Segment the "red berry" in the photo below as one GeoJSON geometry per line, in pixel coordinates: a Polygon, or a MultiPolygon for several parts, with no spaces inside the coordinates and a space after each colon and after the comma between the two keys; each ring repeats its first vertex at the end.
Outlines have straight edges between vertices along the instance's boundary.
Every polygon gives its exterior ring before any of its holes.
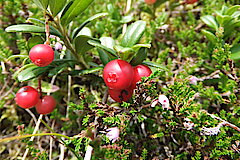
{"type": "Polygon", "coordinates": [[[119,90],[128,88],[131,84],[133,79],[133,76],[134,72],[132,66],[127,62],[123,60],[116,59],[109,62],[104,68],[103,73],[103,77],[106,84],[110,89],[115,89],[119,90]]]}
{"type": "Polygon", "coordinates": [[[141,64],[136,66],[134,68],[133,66],[134,72],[134,77],[132,83],[131,88],[134,88],[132,89],[136,88],[136,83],[140,81],[142,77],[146,77],[150,76],[151,72],[152,73],[151,69],[147,66],[141,64]]]}
{"type": "Polygon", "coordinates": [[[47,96],[45,96],[41,99],[39,101],[36,105],[37,106],[35,106],[38,113],[41,114],[46,114],[50,113],[54,110],[56,106],[56,102],[54,98],[51,96],[45,95],[47,96]]]}
{"type": "Polygon", "coordinates": [[[30,53],[29,51],[29,56],[32,62],[36,65],[42,67],[49,65],[54,59],[54,52],[52,48],[48,45],[44,44],[38,44],[31,48],[30,53]]]}
{"type": "Polygon", "coordinates": [[[109,89],[108,91],[111,98],[117,102],[121,102],[120,103],[124,101],[126,102],[127,101],[131,98],[133,93],[133,89],[129,88],[121,90],[109,89]]]}
{"type": "Polygon", "coordinates": [[[15,100],[18,105],[23,108],[27,109],[32,107],[38,103],[39,99],[39,95],[37,90],[30,86],[27,86],[20,88],[16,94],[16,96],[15,100]]]}
{"type": "Polygon", "coordinates": [[[199,0],[186,0],[185,2],[188,4],[193,4],[199,0]]]}
{"type": "Polygon", "coordinates": [[[155,3],[157,1],[155,0],[145,0],[145,3],[151,5],[155,3]]]}

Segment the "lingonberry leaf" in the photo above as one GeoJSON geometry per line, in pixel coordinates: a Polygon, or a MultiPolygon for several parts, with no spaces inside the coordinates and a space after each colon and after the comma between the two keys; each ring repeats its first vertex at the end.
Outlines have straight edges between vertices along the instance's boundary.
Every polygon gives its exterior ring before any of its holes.
{"type": "Polygon", "coordinates": [[[20,82],[26,81],[37,77],[51,68],[50,66],[43,67],[39,67],[34,65],[35,66],[31,66],[23,70],[19,73],[17,77],[20,82]]]}
{"type": "Polygon", "coordinates": [[[34,37],[30,37],[27,42],[28,48],[30,49],[36,45],[39,44],[43,44],[44,42],[43,38],[40,36],[32,36],[34,37]]]}
{"type": "Polygon", "coordinates": [[[112,57],[109,53],[102,49],[98,48],[97,49],[100,59],[102,62],[104,66],[109,62],[114,59],[116,59],[116,57],[112,57]]]}
{"type": "Polygon", "coordinates": [[[50,0],[49,3],[50,9],[53,17],[54,17],[62,10],[65,5],[67,1],[68,0],[50,0]]]}
{"type": "Polygon", "coordinates": [[[101,49],[105,50],[106,51],[112,55],[110,56],[117,57],[118,57],[115,50],[114,50],[103,45],[98,41],[92,40],[88,40],[88,42],[89,44],[101,49]]]}
{"type": "MultiPolygon", "coordinates": [[[[10,26],[5,29],[6,32],[15,32],[30,33],[45,33],[45,27],[38,26],[34,25],[24,24],[20,24],[18,25],[14,25],[10,26]]],[[[50,27],[50,34],[55,35],[59,37],[61,37],[63,36],[56,31],[57,30],[52,30],[50,27]]]]}
{"type": "Polygon", "coordinates": [[[137,43],[138,43],[144,32],[146,27],[146,23],[147,22],[139,20],[141,21],[137,21],[130,25],[127,29],[126,33],[125,33],[121,42],[121,46],[126,47],[131,47],[137,43]]]}
{"type": "Polygon", "coordinates": [[[157,68],[164,71],[168,71],[168,69],[164,66],[158,63],[154,62],[144,61],[142,64],[153,67],[157,68]]]}
{"type": "Polygon", "coordinates": [[[215,42],[216,44],[217,37],[211,32],[204,29],[201,30],[201,31],[204,36],[206,36],[207,39],[214,44],[215,42]]]}
{"type": "Polygon", "coordinates": [[[107,13],[99,13],[97,14],[93,16],[92,16],[85,21],[75,30],[74,31],[72,35],[73,35],[72,38],[73,36],[73,40],[83,28],[92,21],[98,18],[104,17],[105,16],[109,14],[107,13]]]}
{"type": "Polygon", "coordinates": [[[201,19],[205,24],[214,29],[217,30],[219,26],[218,27],[218,23],[216,21],[214,16],[210,15],[204,15],[206,16],[202,16],[201,19]]]}
{"type": "Polygon", "coordinates": [[[98,41],[98,40],[88,36],[84,35],[80,35],[74,39],[74,42],[77,53],[82,54],[93,48],[95,47],[87,42],[89,41],[87,40],[93,40],[98,41]]]}
{"type": "Polygon", "coordinates": [[[74,18],[82,13],[94,0],[77,0],[73,1],[73,4],[69,7],[65,13],[65,14],[62,15],[61,20],[62,25],[66,25],[70,23],[68,22],[71,22],[74,18]]]}
{"type": "MultiPolygon", "coordinates": [[[[46,10],[48,6],[49,2],[49,0],[33,0],[36,5],[42,9],[46,10]]],[[[52,0],[50,0],[50,1],[51,1],[52,0]]]]}
{"type": "MultiPolygon", "coordinates": [[[[28,18],[28,21],[33,22],[34,22],[34,25],[36,23],[44,27],[45,26],[45,22],[35,18],[28,18]]],[[[49,24],[50,30],[50,32],[58,33],[54,35],[56,35],[61,38],[62,37],[64,37],[62,35],[56,28],[49,24]]]]}
{"type": "Polygon", "coordinates": [[[142,63],[145,59],[147,57],[147,53],[148,49],[144,47],[142,47],[142,49],[141,47],[135,55],[130,62],[131,65],[135,66],[142,63]]]}
{"type": "Polygon", "coordinates": [[[237,45],[234,45],[231,49],[232,54],[231,54],[230,58],[234,60],[240,60],[240,44],[235,44],[237,45]]]}

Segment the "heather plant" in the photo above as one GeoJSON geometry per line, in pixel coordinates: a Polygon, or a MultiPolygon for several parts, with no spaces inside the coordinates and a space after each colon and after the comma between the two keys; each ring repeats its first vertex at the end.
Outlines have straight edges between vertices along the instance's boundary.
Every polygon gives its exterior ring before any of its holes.
{"type": "Polygon", "coordinates": [[[138,159],[142,160],[173,159],[239,159],[240,154],[239,101],[240,71],[239,57],[240,49],[239,45],[240,9],[238,1],[209,0],[190,1],[164,0],[149,1],[139,0],[95,0],[22,0],[12,1],[8,0],[0,3],[2,9],[0,21],[1,46],[0,57],[1,64],[0,87],[0,157],[4,159],[82,159],[87,160],[110,159],[138,159]],[[145,66],[147,73],[138,73],[134,70],[140,66],[145,66]]]}

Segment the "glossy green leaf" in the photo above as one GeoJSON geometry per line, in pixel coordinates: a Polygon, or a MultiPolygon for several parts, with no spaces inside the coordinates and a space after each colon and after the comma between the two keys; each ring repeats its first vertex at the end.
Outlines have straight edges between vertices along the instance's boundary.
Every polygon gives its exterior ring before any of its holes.
{"type": "Polygon", "coordinates": [[[54,17],[61,11],[66,4],[67,0],[50,0],[49,3],[50,9],[53,16],[54,17]]]}
{"type": "Polygon", "coordinates": [[[43,38],[40,36],[32,36],[34,37],[29,38],[27,42],[28,48],[30,49],[34,46],[38,44],[43,44],[44,42],[43,38]]]}
{"type": "Polygon", "coordinates": [[[205,24],[212,28],[216,30],[218,29],[218,23],[216,21],[214,16],[210,15],[204,15],[206,16],[202,16],[201,19],[205,24]]]}
{"type": "MultiPolygon", "coordinates": [[[[45,33],[45,27],[36,26],[34,25],[24,24],[20,24],[18,25],[14,25],[10,26],[5,29],[6,32],[16,32],[31,33],[45,33]]],[[[50,34],[51,34],[61,37],[61,35],[59,35],[59,33],[51,29],[50,30],[50,34]]]]}
{"type": "Polygon", "coordinates": [[[83,27],[79,33],[78,33],[76,37],[82,35],[83,35],[87,36],[92,37],[92,33],[90,29],[91,28],[85,27],[83,27]]]}
{"type": "Polygon", "coordinates": [[[98,14],[97,14],[89,18],[85,21],[75,30],[74,30],[72,38],[73,37],[74,39],[83,28],[84,27],[89,23],[94,20],[98,18],[104,17],[105,16],[109,14],[107,13],[100,13],[98,14]]]}
{"type": "Polygon", "coordinates": [[[64,8],[61,14],[61,17],[63,17],[73,3],[73,0],[71,0],[71,2],[70,0],[64,8]]]}
{"type": "Polygon", "coordinates": [[[135,50],[134,50],[131,48],[127,47],[123,47],[119,45],[115,45],[114,48],[118,53],[119,54],[121,59],[126,61],[130,61],[134,55],[135,54],[135,50]]]}
{"type": "Polygon", "coordinates": [[[118,57],[115,50],[114,50],[103,45],[97,41],[93,40],[88,40],[88,42],[89,44],[101,49],[105,50],[106,51],[112,55],[110,56],[117,57],[118,57]]]}
{"type": "Polygon", "coordinates": [[[50,1],[52,0],[33,0],[36,5],[45,10],[47,9],[49,2],[50,1]]]}
{"type": "Polygon", "coordinates": [[[230,16],[236,12],[236,10],[237,12],[240,7],[240,5],[235,5],[230,7],[226,10],[225,15],[229,15],[230,16]]]}
{"type": "Polygon", "coordinates": [[[94,67],[96,68],[91,68],[84,70],[75,70],[70,73],[72,76],[77,76],[87,74],[93,73],[103,70],[103,67],[94,67]]]}
{"type": "Polygon", "coordinates": [[[49,71],[48,77],[49,75],[50,77],[58,74],[65,70],[68,66],[70,64],[66,63],[64,63],[60,65],[56,67],[55,67],[49,71]]]}
{"type": "Polygon", "coordinates": [[[214,44],[215,42],[216,44],[217,38],[213,33],[208,31],[204,29],[201,30],[201,31],[204,36],[206,36],[207,39],[214,44]]]}
{"type": "Polygon", "coordinates": [[[216,17],[216,19],[219,25],[222,26],[223,26],[232,20],[234,19],[230,16],[226,15],[221,15],[217,14],[216,17]]]}
{"type": "Polygon", "coordinates": [[[121,42],[121,46],[126,47],[131,47],[137,43],[138,43],[144,32],[146,27],[146,22],[144,21],[137,21],[135,22],[128,27],[126,33],[125,33],[121,42]]]}
{"type": "Polygon", "coordinates": [[[115,40],[111,37],[101,37],[100,40],[102,45],[103,45],[109,48],[114,49],[115,44],[115,40]]]}
{"type": "Polygon", "coordinates": [[[81,36],[76,37],[74,40],[75,47],[78,54],[82,54],[93,48],[95,47],[87,42],[90,40],[94,40],[94,39],[88,36],[84,35],[79,35],[81,36]]]}
{"type": "Polygon", "coordinates": [[[142,47],[142,49],[141,47],[135,55],[130,62],[131,65],[134,66],[141,64],[146,58],[147,57],[147,53],[148,49],[144,47],[142,47]]]}
{"type": "Polygon", "coordinates": [[[134,19],[133,16],[129,15],[127,16],[123,16],[121,20],[120,19],[120,23],[128,23],[132,21],[134,19]]]}
{"type": "Polygon", "coordinates": [[[33,65],[35,66],[31,66],[23,70],[19,73],[17,77],[20,82],[29,80],[37,77],[48,70],[49,68],[49,66],[44,67],[40,67],[33,65]]]}
{"type": "Polygon", "coordinates": [[[99,48],[97,48],[97,49],[99,56],[99,57],[102,62],[104,66],[109,62],[112,60],[109,54],[107,54],[109,53],[104,50],[99,48]]]}
{"type": "Polygon", "coordinates": [[[233,60],[240,60],[240,44],[236,44],[238,45],[234,45],[231,49],[232,54],[231,54],[230,58],[233,60]]]}
{"type": "Polygon", "coordinates": [[[130,47],[136,51],[140,49],[141,48],[150,48],[151,46],[151,44],[138,44],[134,45],[133,47],[130,47]]]}
{"type": "Polygon", "coordinates": [[[146,61],[141,64],[143,64],[153,67],[157,68],[164,71],[168,71],[168,69],[164,66],[158,63],[154,62],[148,62],[146,61]]]}
{"type": "Polygon", "coordinates": [[[64,25],[66,25],[74,19],[74,18],[82,13],[94,0],[77,0],[73,1],[73,4],[72,4],[61,18],[61,23],[64,25]]]}
{"type": "MultiPolygon", "coordinates": [[[[29,21],[40,24],[41,25],[44,27],[45,26],[45,22],[35,18],[28,18],[28,22],[29,21]]],[[[50,29],[50,32],[57,33],[54,35],[59,35],[57,36],[61,38],[62,36],[60,32],[55,28],[53,26],[49,25],[50,29]]]]}
{"type": "Polygon", "coordinates": [[[237,12],[234,12],[231,16],[234,18],[236,18],[240,16],[240,11],[235,11],[237,12]]]}

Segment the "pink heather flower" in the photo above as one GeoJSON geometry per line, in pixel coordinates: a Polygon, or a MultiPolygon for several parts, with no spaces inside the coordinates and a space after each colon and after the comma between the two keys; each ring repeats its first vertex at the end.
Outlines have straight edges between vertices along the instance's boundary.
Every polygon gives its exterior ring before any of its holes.
{"type": "Polygon", "coordinates": [[[61,50],[62,48],[62,44],[60,42],[56,42],[55,47],[54,45],[55,50],[61,50]]]}
{"type": "Polygon", "coordinates": [[[159,102],[158,100],[154,100],[151,104],[151,107],[155,107],[159,102]]]}
{"type": "Polygon", "coordinates": [[[49,38],[53,38],[53,39],[57,37],[54,35],[50,35],[49,38]]]}
{"type": "Polygon", "coordinates": [[[189,79],[190,82],[188,83],[195,85],[197,85],[197,83],[200,79],[194,76],[191,76],[189,79]]]}
{"type": "Polygon", "coordinates": [[[119,131],[118,127],[112,127],[114,128],[110,128],[106,130],[108,133],[106,135],[109,139],[111,141],[114,143],[119,137],[120,129],[119,131]]]}
{"type": "Polygon", "coordinates": [[[202,135],[216,135],[220,132],[220,128],[226,123],[223,122],[221,123],[220,123],[215,127],[210,128],[202,127],[201,134],[202,135]]]}
{"type": "Polygon", "coordinates": [[[164,110],[165,109],[172,109],[170,108],[169,99],[164,95],[159,95],[158,101],[160,102],[164,110]]]}
{"type": "Polygon", "coordinates": [[[187,118],[183,119],[187,122],[183,122],[184,128],[188,130],[194,129],[193,128],[195,124],[193,122],[192,123],[190,119],[187,118]]]}

